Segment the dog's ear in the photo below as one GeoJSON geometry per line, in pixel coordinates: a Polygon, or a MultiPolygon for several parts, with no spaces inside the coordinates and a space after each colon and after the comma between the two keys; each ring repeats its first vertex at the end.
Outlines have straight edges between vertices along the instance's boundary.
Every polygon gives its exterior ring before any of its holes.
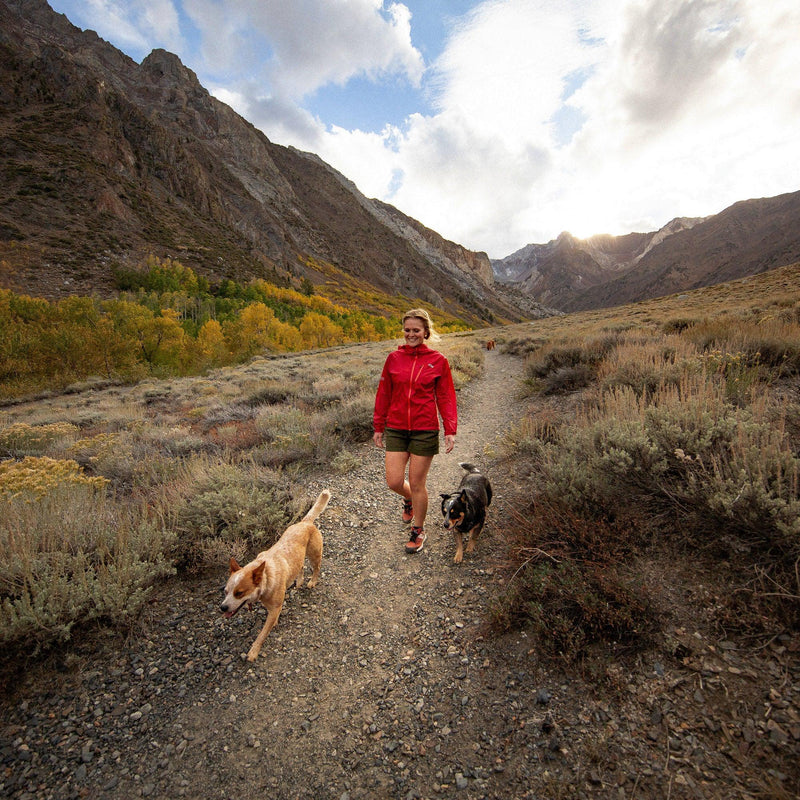
{"type": "Polygon", "coordinates": [[[466,490],[467,489],[462,489],[460,493],[459,498],[462,502],[467,503],[468,501],[468,496],[466,490]]]}
{"type": "Polygon", "coordinates": [[[260,584],[261,582],[265,567],[265,562],[262,561],[257,565],[253,571],[252,576],[253,583],[256,585],[260,584]]]}
{"type": "Polygon", "coordinates": [[[440,497],[445,500],[449,499],[452,496],[449,494],[440,494],[440,497]]]}
{"type": "Polygon", "coordinates": [[[232,574],[235,572],[239,571],[241,568],[237,562],[236,562],[235,558],[231,557],[230,562],[230,573],[232,574]]]}

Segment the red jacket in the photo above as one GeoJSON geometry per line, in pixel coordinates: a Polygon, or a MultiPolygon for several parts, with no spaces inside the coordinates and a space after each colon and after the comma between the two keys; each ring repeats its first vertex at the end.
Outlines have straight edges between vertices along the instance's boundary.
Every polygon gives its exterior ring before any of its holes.
{"type": "Polygon", "coordinates": [[[442,420],[445,435],[455,435],[457,431],[457,402],[448,359],[439,352],[421,344],[415,347],[401,345],[386,358],[376,396],[373,420],[375,432],[383,432],[386,427],[401,430],[415,430],[426,431],[439,430],[439,414],[442,420]]]}

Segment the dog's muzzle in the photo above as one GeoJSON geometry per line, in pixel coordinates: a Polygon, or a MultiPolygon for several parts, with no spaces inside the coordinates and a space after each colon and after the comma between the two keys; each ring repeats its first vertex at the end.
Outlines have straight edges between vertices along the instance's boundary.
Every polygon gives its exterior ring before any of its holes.
{"type": "Polygon", "coordinates": [[[246,603],[242,603],[232,610],[229,609],[228,604],[222,603],[220,607],[224,617],[228,619],[232,618],[246,603]]]}

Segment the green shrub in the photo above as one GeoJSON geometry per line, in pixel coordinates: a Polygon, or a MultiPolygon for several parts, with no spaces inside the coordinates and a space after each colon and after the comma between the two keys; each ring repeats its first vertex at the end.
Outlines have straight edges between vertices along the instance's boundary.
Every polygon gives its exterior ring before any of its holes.
{"type": "Polygon", "coordinates": [[[459,389],[477,377],[482,373],[484,360],[484,353],[477,341],[471,339],[466,341],[460,340],[449,347],[446,354],[450,365],[455,387],[459,389]]]}
{"type": "Polygon", "coordinates": [[[145,427],[133,432],[124,432],[101,434],[76,441],[66,452],[88,470],[109,480],[117,491],[125,494],[159,485],[175,476],[180,463],[174,456],[192,453],[194,448],[207,449],[209,445],[187,434],[185,430],[175,430],[173,434],[165,434],[162,438],[162,429],[145,427]]]}
{"type": "MultiPolygon", "coordinates": [[[[541,415],[512,427],[504,441],[505,457],[517,477],[536,488],[537,514],[556,499],[570,525],[550,518],[551,532],[560,543],[575,541],[569,531],[578,519],[601,526],[629,524],[629,537],[659,534],[659,545],[697,548],[723,558],[741,587],[719,613],[721,624],[732,625],[738,605],[749,603],[763,626],[796,625],[800,619],[796,570],[800,554],[800,456],[795,442],[800,425],[795,407],[785,402],[776,405],[769,390],[794,372],[798,342],[796,324],[783,317],[772,321],[756,310],[757,325],[749,317],[723,315],[703,323],[674,320],[661,328],[668,334],[631,329],[595,343],[566,340],[541,346],[526,361],[526,383],[536,391],[553,394],[596,379],[597,387],[583,395],[584,405],[568,421],[541,415]]],[[[606,558],[607,542],[598,542],[593,555],[580,555],[573,546],[548,548],[539,542],[549,541],[533,522],[522,546],[509,558],[509,573],[515,576],[497,610],[498,620],[508,622],[517,614],[560,651],[588,646],[592,638],[592,618],[611,634],[615,626],[592,614],[596,598],[605,597],[595,577],[593,564],[617,585],[618,560],[606,558]]],[[[629,597],[623,591],[613,619],[625,618],[625,604],[637,609],[636,591],[629,597]]]]}
{"type": "Polygon", "coordinates": [[[373,395],[361,395],[341,405],[333,412],[327,416],[326,425],[332,434],[343,444],[362,443],[370,440],[373,433],[373,419],[374,399],[373,395]]]}
{"type": "Polygon", "coordinates": [[[103,479],[85,477],[75,462],[56,462],[50,459],[27,459],[23,462],[6,465],[0,477],[0,493],[3,497],[4,513],[0,522],[0,642],[9,647],[24,641],[35,652],[69,638],[74,627],[101,619],[116,625],[129,623],[137,615],[157,578],[174,571],[166,556],[172,538],[165,529],[147,518],[145,508],[120,504],[107,496],[103,479]]]}
{"type": "Polygon", "coordinates": [[[536,352],[547,342],[547,339],[530,336],[515,336],[511,337],[498,337],[498,347],[505,353],[517,356],[524,357],[536,352]]]}
{"type": "Polygon", "coordinates": [[[312,435],[312,422],[314,417],[298,408],[281,406],[268,406],[260,409],[255,425],[264,443],[257,446],[251,451],[251,456],[255,462],[263,466],[272,467],[285,466],[299,462],[313,463],[319,441],[312,435]]]}
{"type": "Polygon", "coordinates": [[[678,385],[687,372],[699,371],[698,356],[695,347],[678,336],[656,336],[648,337],[641,334],[628,334],[620,340],[617,347],[607,354],[597,371],[599,387],[609,390],[618,387],[630,387],[638,395],[653,395],[662,386],[669,384],[678,385]]]}
{"type": "Polygon", "coordinates": [[[682,317],[668,319],[662,323],[662,329],[665,334],[679,334],[686,330],[696,323],[696,320],[694,320],[682,317]]]}
{"type": "Polygon", "coordinates": [[[605,357],[617,347],[618,338],[612,335],[579,342],[557,345],[547,344],[529,355],[526,360],[524,382],[532,391],[545,394],[557,394],[587,387],[594,379],[599,366],[605,357]]]}
{"type": "Polygon", "coordinates": [[[164,512],[171,520],[171,526],[177,534],[176,546],[178,564],[189,567],[202,566],[198,562],[203,551],[211,541],[226,544],[243,541],[253,550],[262,550],[272,545],[289,523],[294,513],[291,491],[278,474],[252,466],[209,462],[204,459],[195,459],[183,481],[173,486],[169,496],[164,499],[164,512]]]}
{"type": "Polygon", "coordinates": [[[554,371],[567,367],[573,367],[584,362],[584,350],[580,345],[574,346],[546,346],[528,357],[526,361],[526,374],[531,378],[543,378],[554,371]]]}
{"type": "Polygon", "coordinates": [[[749,354],[740,352],[736,353],[723,352],[716,350],[704,354],[702,359],[703,367],[708,374],[718,376],[724,379],[727,399],[743,407],[752,399],[754,391],[762,388],[763,378],[769,375],[769,370],[761,362],[759,352],[749,354]]]}
{"type": "Polygon", "coordinates": [[[55,449],[64,448],[79,437],[79,428],[71,423],[60,422],[40,425],[30,425],[26,423],[17,423],[6,428],[0,429],[0,455],[15,457],[43,455],[50,453],[55,449]]]}
{"type": "Polygon", "coordinates": [[[759,407],[740,408],[728,402],[725,384],[701,375],[687,378],[680,387],[664,387],[647,403],[628,388],[604,393],[596,406],[572,425],[561,428],[558,443],[543,446],[546,493],[568,499],[571,506],[586,511],[593,508],[612,515],[618,507],[637,503],[650,509],[667,508],[693,524],[697,533],[713,527],[777,549],[790,564],[800,555],[800,462],[782,428],[759,407]]]}
{"type": "Polygon", "coordinates": [[[752,318],[714,319],[705,321],[689,328],[683,335],[695,342],[700,349],[709,353],[736,354],[751,364],[759,363],[771,370],[773,377],[800,374],[800,343],[796,321],[787,322],[779,316],[768,314],[752,318]]]}
{"type": "Polygon", "coordinates": [[[647,643],[655,625],[655,613],[645,587],[623,571],[623,565],[635,542],[624,528],[593,518],[583,518],[562,504],[545,501],[529,506],[526,516],[513,518],[504,534],[509,548],[509,580],[494,602],[491,612],[493,625],[502,628],[523,624],[532,631],[541,648],[570,662],[583,658],[594,644],[604,643],[605,647],[635,649],[647,643]]]}
{"type": "Polygon", "coordinates": [[[293,390],[284,384],[274,384],[270,383],[258,389],[249,395],[245,401],[245,404],[250,406],[271,405],[278,405],[287,402],[293,395],[293,390]]]}
{"type": "Polygon", "coordinates": [[[355,470],[361,465],[361,460],[357,455],[345,450],[343,450],[334,455],[330,463],[330,469],[337,474],[346,474],[355,470]]]}
{"type": "Polygon", "coordinates": [[[540,390],[543,395],[553,395],[576,391],[590,385],[594,378],[594,374],[589,366],[585,364],[577,364],[573,366],[561,367],[550,373],[539,382],[540,390]]]}

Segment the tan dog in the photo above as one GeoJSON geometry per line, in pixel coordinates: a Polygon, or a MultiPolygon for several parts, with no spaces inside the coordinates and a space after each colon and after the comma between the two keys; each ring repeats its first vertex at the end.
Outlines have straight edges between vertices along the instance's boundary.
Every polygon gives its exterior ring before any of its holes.
{"type": "Polygon", "coordinates": [[[226,594],[220,608],[226,618],[230,618],[244,605],[260,601],[267,610],[267,620],[247,654],[248,662],[256,660],[267,636],[278,621],[284,601],[286,591],[293,583],[299,588],[303,584],[305,560],[307,556],[312,567],[312,574],[306,586],[313,588],[318,581],[322,556],[323,542],[321,534],[314,522],[325,509],[331,497],[330,491],[325,489],[320,494],[312,507],[300,521],[288,527],[272,547],[258,554],[255,559],[241,568],[233,557],[230,561],[230,575],[224,590],[226,594]]]}

